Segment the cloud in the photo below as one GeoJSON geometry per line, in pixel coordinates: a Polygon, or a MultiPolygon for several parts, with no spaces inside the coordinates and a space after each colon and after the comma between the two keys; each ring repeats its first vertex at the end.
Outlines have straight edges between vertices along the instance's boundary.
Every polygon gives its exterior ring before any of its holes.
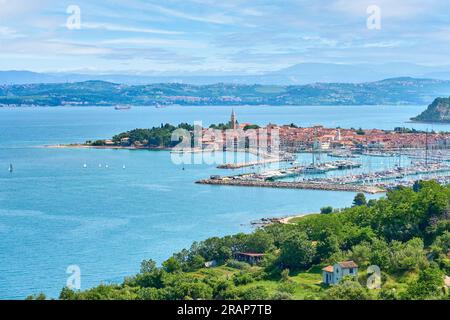
{"type": "Polygon", "coordinates": [[[36,1],[22,0],[0,0],[0,18],[2,22],[9,21],[14,21],[21,17],[28,16],[32,14],[36,14],[42,12],[43,8],[44,8],[49,4],[49,0],[36,1]]]}
{"type": "Polygon", "coordinates": [[[22,37],[24,37],[25,36],[19,33],[14,29],[7,27],[3,26],[0,26],[0,39],[14,39],[22,37]]]}
{"type": "Polygon", "coordinates": [[[336,0],[330,5],[330,9],[351,15],[362,16],[362,17],[366,16],[366,11],[369,6],[375,5],[380,7],[383,17],[388,18],[410,18],[422,15],[428,12],[436,12],[437,8],[445,5],[446,1],[432,0],[422,1],[424,0],[394,0],[396,1],[388,0],[336,0]]]}
{"type": "Polygon", "coordinates": [[[186,48],[191,48],[196,49],[201,48],[205,48],[206,46],[205,44],[197,41],[193,41],[185,39],[170,39],[148,38],[121,38],[117,39],[113,39],[101,41],[101,44],[106,45],[126,45],[149,46],[171,47],[186,48]]]}
{"type": "Polygon", "coordinates": [[[199,22],[217,24],[221,25],[224,24],[232,24],[236,23],[236,19],[232,16],[228,16],[222,13],[217,13],[201,15],[197,15],[189,12],[190,11],[183,11],[172,9],[158,5],[148,4],[149,5],[144,5],[145,7],[154,9],[154,10],[159,12],[168,16],[199,22]]]}
{"type": "Polygon", "coordinates": [[[107,54],[111,52],[111,49],[98,47],[93,45],[80,43],[74,43],[63,41],[56,39],[40,39],[42,40],[34,39],[33,40],[27,39],[20,39],[16,40],[10,41],[6,43],[2,43],[2,54],[10,54],[40,57],[50,57],[58,55],[71,56],[107,54]]]}
{"type": "Polygon", "coordinates": [[[114,24],[102,23],[88,23],[90,22],[81,24],[82,29],[100,30],[113,31],[123,32],[136,33],[149,33],[153,34],[174,35],[180,35],[185,33],[183,32],[176,31],[157,29],[147,28],[143,28],[127,26],[118,25],[114,24]]]}

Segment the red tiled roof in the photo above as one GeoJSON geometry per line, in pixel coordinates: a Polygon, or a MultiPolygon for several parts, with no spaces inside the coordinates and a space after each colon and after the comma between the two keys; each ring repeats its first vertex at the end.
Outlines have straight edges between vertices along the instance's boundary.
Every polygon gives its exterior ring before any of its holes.
{"type": "Polygon", "coordinates": [[[250,253],[238,252],[235,254],[241,255],[253,257],[261,257],[265,255],[266,254],[258,253],[250,253]]]}
{"type": "Polygon", "coordinates": [[[322,269],[322,270],[326,272],[333,273],[334,271],[334,267],[332,266],[328,266],[322,269]]]}
{"type": "Polygon", "coordinates": [[[339,265],[343,268],[358,268],[358,265],[353,261],[342,261],[344,262],[339,262],[339,265]]]}

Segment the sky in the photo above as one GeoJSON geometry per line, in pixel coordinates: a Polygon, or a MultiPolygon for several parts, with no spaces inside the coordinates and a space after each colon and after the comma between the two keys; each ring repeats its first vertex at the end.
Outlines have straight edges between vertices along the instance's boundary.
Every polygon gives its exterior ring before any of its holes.
{"type": "Polygon", "coordinates": [[[405,62],[427,65],[450,65],[450,0],[225,0],[221,1],[211,0],[108,0],[0,0],[0,70],[27,70],[41,72],[78,72],[150,74],[192,73],[201,74],[255,74],[273,71],[300,63],[311,62],[347,64],[405,62]],[[80,25],[76,20],[79,8],[80,25]]]}

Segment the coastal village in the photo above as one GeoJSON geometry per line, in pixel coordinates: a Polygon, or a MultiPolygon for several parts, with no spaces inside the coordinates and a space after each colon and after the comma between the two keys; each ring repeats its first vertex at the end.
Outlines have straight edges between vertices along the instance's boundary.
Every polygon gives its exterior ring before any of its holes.
{"type": "Polygon", "coordinates": [[[250,167],[256,171],[233,175],[215,176],[196,182],[201,184],[300,189],[343,191],[371,193],[383,193],[388,189],[400,186],[412,186],[417,179],[435,180],[443,184],[450,182],[450,133],[420,132],[398,128],[394,131],[332,128],[318,126],[303,128],[293,124],[281,126],[269,123],[264,129],[247,122],[240,125],[233,110],[225,135],[225,129],[221,134],[212,135],[210,127],[203,130],[200,153],[204,150],[245,151],[258,155],[260,160],[237,163],[229,163],[218,165],[220,169],[238,169],[250,167]],[[357,159],[364,156],[371,157],[399,158],[399,163],[394,167],[384,168],[377,171],[367,170],[352,174],[352,169],[364,167],[357,159]],[[312,153],[311,164],[301,164],[295,161],[297,153],[312,153]],[[347,172],[348,174],[330,177],[320,175],[337,170],[347,172]],[[274,163],[287,163],[291,165],[275,168],[265,167],[274,163]],[[321,155],[325,155],[329,158],[340,158],[333,161],[321,161],[321,155]],[[401,160],[404,156],[412,163],[402,166],[401,160]]]}
{"type": "Polygon", "coordinates": [[[421,131],[402,128],[391,130],[343,128],[326,128],[322,126],[302,127],[295,124],[283,125],[269,124],[263,128],[253,123],[239,122],[235,111],[233,110],[227,123],[203,128],[183,124],[176,127],[168,124],[150,129],[137,129],[117,135],[112,139],[86,142],[82,147],[140,149],[166,149],[179,154],[219,152],[241,152],[254,155],[254,159],[247,159],[242,162],[227,162],[218,164],[217,168],[234,172],[234,174],[215,175],[195,182],[199,184],[273,188],[302,189],[357,192],[373,194],[382,193],[399,186],[411,186],[418,180],[434,180],[442,184],[448,184],[450,180],[450,133],[421,131]],[[395,165],[384,165],[374,170],[363,163],[376,158],[385,158],[390,162],[394,161],[395,165]],[[183,140],[173,142],[173,133],[178,129],[184,130],[183,140]],[[298,161],[300,154],[307,154],[312,157],[307,163],[298,161]],[[191,142],[183,141],[186,136],[191,142]],[[327,173],[341,172],[337,175],[327,173]]]}

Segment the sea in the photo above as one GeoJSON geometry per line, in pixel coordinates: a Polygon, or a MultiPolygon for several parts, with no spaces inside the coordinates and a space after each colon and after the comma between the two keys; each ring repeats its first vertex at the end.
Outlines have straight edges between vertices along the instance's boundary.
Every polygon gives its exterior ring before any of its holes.
{"type": "MultiPolygon", "coordinates": [[[[162,124],[201,121],[204,126],[229,120],[232,108],[223,106],[207,106],[189,107],[176,106],[167,108],[135,107],[129,110],[116,110],[110,107],[68,107],[0,108],[0,299],[20,299],[42,292],[51,298],[58,298],[59,293],[77,269],[80,273],[80,289],[87,289],[99,284],[120,283],[124,278],[138,272],[142,260],[151,258],[160,263],[176,252],[208,237],[253,231],[251,222],[263,218],[313,213],[328,205],[338,208],[350,206],[355,194],[350,192],[269,189],[200,185],[194,182],[212,175],[237,174],[241,170],[227,171],[217,169],[215,164],[198,161],[194,164],[180,165],[172,161],[170,152],[164,151],[49,148],[43,146],[84,142],[88,140],[111,138],[114,134],[136,128],[148,128],[162,124]],[[13,172],[9,172],[9,165],[13,164],[13,172]]],[[[425,106],[238,106],[234,108],[239,122],[265,125],[269,123],[284,124],[294,123],[299,126],[323,125],[327,127],[393,129],[398,126],[425,130],[450,131],[450,125],[439,125],[412,123],[408,120],[424,110],[425,106]]],[[[395,165],[395,159],[377,158],[370,161],[371,167],[395,165]]],[[[232,158],[239,162],[245,154],[236,154],[232,158]]],[[[310,156],[301,154],[302,162],[310,156]]],[[[227,161],[228,154],[219,159],[227,161]]]]}

